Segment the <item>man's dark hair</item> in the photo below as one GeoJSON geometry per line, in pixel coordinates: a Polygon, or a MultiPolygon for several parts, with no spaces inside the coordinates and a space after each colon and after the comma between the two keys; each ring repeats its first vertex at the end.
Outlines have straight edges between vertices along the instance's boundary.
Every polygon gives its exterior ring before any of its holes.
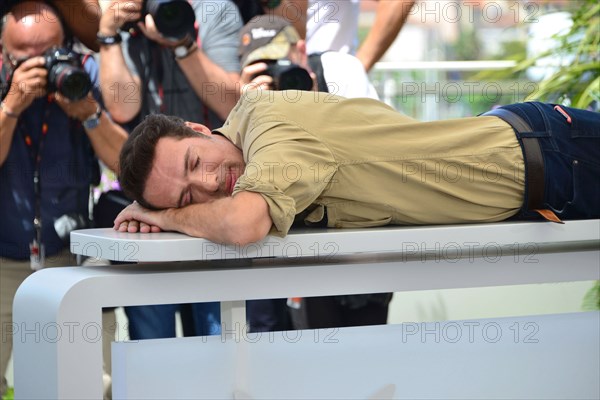
{"type": "Polygon", "coordinates": [[[147,179],[153,166],[156,146],[160,138],[169,137],[180,139],[202,136],[203,135],[186,126],[184,120],[178,117],[159,114],[150,114],[141,123],[134,128],[122,148],[119,161],[120,165],[119,181],[122,189],[127,197],[138,202],[144,207],[151,209],[158,209],[143,199],[147,179]]]}

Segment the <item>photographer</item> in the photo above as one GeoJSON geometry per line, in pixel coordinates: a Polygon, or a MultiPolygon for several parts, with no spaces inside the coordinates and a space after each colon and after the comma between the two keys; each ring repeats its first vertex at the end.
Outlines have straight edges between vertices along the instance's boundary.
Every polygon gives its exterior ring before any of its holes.
{"type": "MultiPolygon", "coordinates": [[[[332,51],[308,56],[306,52],[306,45],[291,24],[282,18],[264,15],[256,17],[244,26],[240,34],[240,55],[243,68],[241,75],[242,90],[316,90],[348,97],[366,97],[378,99],[377,94],[359,60],[351,55],[332,51]]],[[[295,329],[314,329],[345,326],[385,324],[387,320],[388,306],[392,293],[295,299],[289,312],[295,329]]],[[[289,329],[288,312],[285,299],[247,301],[248,318],[252,331],[264,331],[289,329]]]]}
{"type": "MultiPolygon", "coordinates": [[[[100,72],[105,103],[115,121],[123,124],[134,125],[147,115],[164,112],[211,126],[219,126],[236,103],[239,96],[239,61],[237,57],[238,33],[242,26],[238,10],[233,2],[226,0],[167,1],[115,0],[107,3],[101,18],[98,39],[100,46],[100,72]]],[[[184,336],[218,334],[220,330],[220,303],[213,302],[187,305],[153,305],[124,308],[128,318],[129,335],[132,340],[175,337],[175,312],[181,312],[184,336]]]]}
{"type": "Polygon", "coordinates": [[[350,98],[363,97],[378,99],[377,94],[362,66],[356,57],[348,54],[332,51],[308,55],[306,51],[306,43],[289,22],[280,17],[263,15],[254,18],[240,31],[240,43],[239,54],[242,65],[241,79],[242,91],[258,89],[284,90],[288,89],[307,90],[316,90],[350,98]],[[308,83],[308,76],[313,81],[308,83]]]}
{"type": "Polygon", "coordinates": [[[111,121],[100,105],[97,90],[92,90],[97,84],[97,66],[91,57],[81,57],[70,50],[71,38],[67,37],[57,11],[50,5],[40,2],[25,1],[14,5],[2,19],[1,34],[2,52],[0,82],[2,93],[0,113],[0,219],[0,311],[2,332],[1,359],[1,393],[6,390],[4,376],[11,351],[12,301],[17,288],[25,278],[38,269],[53,266],[76,265],[69,252],[69,231],[89,221],[90,188],[98,179],[98,158],[112,169],[117,169],[119,152],[127,136],[126,132],[111,121]]]}
{"type": "Polygon", "coordinates": [[[163,112],[191,119],[200,119],[206,123],[216,126],[225,118],[238,100],[239,65],[236,54],[238,32],[242,25],[238,10],[229,0],[200,0],[189,3],[185,0],[160,2],[148,3],[143,0],[114,0],[105,8],[101,18],[98,39],[100,46],[100,71],[105,103],[115,120],[120,123],[131,123],[150,113],[163,112]],[[153,3],[153,9],[147,9],[153,3]]]}

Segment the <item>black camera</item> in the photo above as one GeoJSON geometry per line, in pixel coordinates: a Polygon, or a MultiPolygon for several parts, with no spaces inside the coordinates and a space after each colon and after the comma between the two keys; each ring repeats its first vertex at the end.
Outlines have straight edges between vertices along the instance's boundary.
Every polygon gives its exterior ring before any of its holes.
{"type": "Polygon", "coordinates": [[[144,0],[144,14],[151,14],[158,30],[164,37],[174,40],[180,40],[185,38],[188,34],[195,38],[195,13],[190,3],[186,0],[144,0]]]}
{"type": "Polygon", "coordinates": [[[92,87],[92,83],[88,74],[82,67],[79,55],[65,48],[52,48],[44,53],[45,67],[48,72],[48,92],[59,92],[68,99],[72,101],[76,101],[86,97],[92,87]]]}
{"type": "Polygon", "coordinates": [[[273,90],[286,90],[291,89],[309,91],[313,89],[313,81],[307,70],[294,63],[287,59],[282,59],[274,61],[263,61],[267,63],[267,70],[258,74],[259,75],[270,75],[273,79],[273,90]]]}

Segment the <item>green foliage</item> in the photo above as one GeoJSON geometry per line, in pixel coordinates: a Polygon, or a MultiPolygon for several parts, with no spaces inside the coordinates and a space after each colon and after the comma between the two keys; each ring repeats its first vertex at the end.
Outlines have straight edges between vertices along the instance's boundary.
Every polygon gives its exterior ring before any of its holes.
{"type": "Polygon", "coordinates": [[[582,309],[585,311],[589,311],[600,310],[600,281],[596,281],[595,285],[588,291],[584,297],[582,304],[582,309]]]}
{"type": "Polygon", "coordinates": [[[2,400],[14,400],[14,390],[12,387],[8,387],[6,393],[2,396],[2,400]]]}
{"type": "Polygon", "coordinates": [[[512,78],[524,76],[527,69],[534,66],[541,60],[550,56],[558,60],[555,73],[539,82],[536,90],[531,92],[525,100],[535,100],[562,103],[568,102],[573,107],[585,109],[595,103],[597,108],[600,103],[600,2],[596,0],[580,0],[572,2],[574,8],[571,12],[573,24],[568,32],[557,34],[552,37],[558,42],[557,47],[542,53],[535,57],[526,59],[524,55],[518,56],[519,52],[515,52],[517,64],[514,68],[504,71],[487,71],[477,75],[477,79],[499,79],[512,78]]]}
{"type": "Polygon", "coordinates": [[[549,77],[540,82],[538,89],[526,100],[561,101],[569,100],[572,106],[579,108],[586,108],[594,102],[600,102],[600,3],[596,0],[584,0],[575,3],[580,7],[572,11],[572,18],[573,24],[568,32],[553,36],[559,44],[557,48],[545,52],[534,58],[525,60],[519,63],[512,72],[517,73],[523,71],[534,64],[540,59],[551,55],[560,58],[558,69],[549,77]]]}
{"type": "Polygon", "coordinates": [[[450,46],[447,57],[448,60],[458,60],[462,61],[467,60],[476,60],[481,59],[481,45],[479,37],[473,25],[460,28],[459,35],[457,42],[450,46]]]}

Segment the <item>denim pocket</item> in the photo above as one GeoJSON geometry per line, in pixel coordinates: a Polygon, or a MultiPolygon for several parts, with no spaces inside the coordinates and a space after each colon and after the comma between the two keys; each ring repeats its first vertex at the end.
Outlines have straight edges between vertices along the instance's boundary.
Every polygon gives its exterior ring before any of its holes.
{"type": "Polygon", "coordinates": [[[572,188],[569,194],[565,193],[560,196],[555,196],[561,200],[549,201],[548,207],[556,213],[560,218],[568,218],[568,214],[572,214],[573,208],[577,206],[580,195],[578,188],[582,183],[579,171],[579,160],[572,160],[571,165],[571,185],[567,185],[563,185],[563,189],[568,189],[569,186],[572,188]]]}
{"type": "MultiPolygon", "coordinates": [[[[571,120],[570,134],[572,138],[579,138],[600,139],[600,114],[596,112],[584,111],[565,107],[561,107],[562,110],[567,113],[571,120]]],[[[560,113],[556,108],[554,112],[560,113]]]]}

